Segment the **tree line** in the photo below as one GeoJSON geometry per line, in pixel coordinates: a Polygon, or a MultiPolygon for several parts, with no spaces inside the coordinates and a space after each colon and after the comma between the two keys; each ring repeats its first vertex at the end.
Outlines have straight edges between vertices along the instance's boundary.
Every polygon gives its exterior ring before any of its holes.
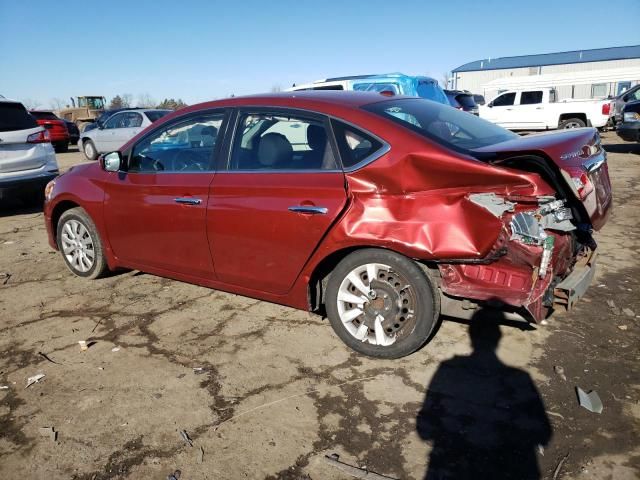
{"type": "Polygon", "coordinates": [[[110,109],[116,109],[136,107],[167,109],[175,110],[188,106],[182,99],[166,98],[159,103],[152,98],[147,94],[139,95],[136,102],[133,101],[133,96],[130,94],[123,94],[121,95],[117,95],[112,98],[107,108],[110,109]]]}

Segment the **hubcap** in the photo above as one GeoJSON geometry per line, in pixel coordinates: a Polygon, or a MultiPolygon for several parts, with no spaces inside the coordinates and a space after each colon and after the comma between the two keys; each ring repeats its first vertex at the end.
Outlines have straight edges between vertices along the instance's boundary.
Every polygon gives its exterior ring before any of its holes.
{"type": "Polygon", "coordinates": [[[93,157],[94,153],[92,144],[89,141],[85,146],[85,151],[88,157],[93,157]]]}
{"type": "Polygon", "coordinates": [[[374,345],[387,346],[410,334],[415,326],[416,318],[416,301],[414,289],[404,277],[387,265],[374,263],[359,266],[352,270],[343,280],[339,288],[337,302],[339,316],[348,332],[357,339],[374,345]]]}
{"type": "Polygon", "coordinates": [[[84,225],[77,220],[71,219],[64,223],[62,230],[61,239],[61,247],[66,260],[73,269],[79,272],[85,273],[91,269],[95,260],[95,251],[92,239],[88,231],[84,225]]]}
{"type": "Polygon", "coordinates": [[[579,128],[582,126],[576,122],[569,122],[565,124],[565,129],[575,128],[579,128]]]}

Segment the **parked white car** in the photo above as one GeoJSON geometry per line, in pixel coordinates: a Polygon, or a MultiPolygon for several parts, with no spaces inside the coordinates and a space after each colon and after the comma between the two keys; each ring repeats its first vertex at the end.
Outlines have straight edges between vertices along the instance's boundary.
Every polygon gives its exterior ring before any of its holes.
{"type": "Polygon", "coordinates": [[[113,115],[105,122],[103,126],[82,133],[78,146],[84,153],[87,159],[91,160],[95,160],[99,154],[118,150],[119,148],[145,128],[162,117],[171,112],[171,110],[149,109],[123,110],[113,115]]]}
{"type": "Polygon", "coordinates": [[[480,117],[508,129],[515,130],[538,130],[576,128],[588,126],[599,128],[606,126],[613,112],[611,100],[570,100],[556,101],[556,91],[551,88],[539,88],[541,89],[517,90],[510,90],[502,93],[486,105],[480,107],[479,113],[480,117]]]}
{"type": "Polygon", "coordinates": [[[35,119],[20,102],[0,98],[0,200],[7,198],[16,197],[28,204],[34,205],[42,202],[44,198],[44,188],[47,183],[58,175],[59,171],[54,150],[51,144],[48,131],[37,124],[35,119]]]}

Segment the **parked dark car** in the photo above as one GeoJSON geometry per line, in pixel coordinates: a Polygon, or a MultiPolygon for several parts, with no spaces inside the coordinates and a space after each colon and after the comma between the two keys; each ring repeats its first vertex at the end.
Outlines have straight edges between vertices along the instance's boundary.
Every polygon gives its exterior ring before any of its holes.
{"type": "Polygon", "coordinates": [[[43,126],[49,133],[50,141],[57,153],[62,153],[68,151],[69,139],[69,133],[65,121],[55,115],[52,111],[40,110],[31,110],[30,113],[36,120],[37,124],[43,126]]]}
{"type": "Polygon", "coordinates": [[[450,104],[455,108],[475,115],[479,115],[479,109],[473,95],[469,93],[464,91],[454,90],[445,90],[445,93],[448,99],[450,104]]]}
{"type": "Polygon", "coordinates": [[[133,107],[129,108],[129,107],[125,108],[121,108],[106,110],[96,119],[96,121],[88,124],[84,127],[83,132],[87,132],[94,129],[98,128],[99,126],[103,126],[110,117],[119,112],[127,110],[135,110],[143,108],[141,107],[133,107]]]}
{"type": "Polygon", "coordinates": [[[614,119],[616,126],[624,121],[622,117],[624,107],[627,103],[636,101],[640,101],[640,84],[638,84],[619,95],[614,99],[614,119]]]}
{"type": "Polygon", "coordinates": [[[618,135],[625,141],[640,142],[640,101],[636,101],[625,104],[621,116],[622,120],[618,125],[616,130],[618,135]]]}
{"type": "Polygon", "coordinates": [[[195,105],[170,113],[145,129],[115,151],[102,155],[98,162],[74,167],[47,185],[44,216],[49,242],[74,274],[91,280],[121,266],[311,311],[325,311],[337,335],[354,350],[370,356],[395,358],[410,354],[425,344],[434,330],[440,314],[473,315],[467,305],[505,305],[532,321],[541,321],[555,308],[570,309],[584,293],[594,276],[596,243],[590,235],[606,223],[613,200],[605,153],[595,128],[574,129],[522,137],[473,115],[422,98],[388,97],[373,92],[297,91],[292,93],[237,97],[195,105]]]}
{"type": "Polygon", "coordinates": [[[479,106],[485,105],[486,103],[484,96],[477,94],[472,94],[475,101],[479,106]]]}
{"type": "Polygon", "coordinates": [[[75,123],[71,121],[65,120],[65,123],[67,127],[67,129],[69,133],[69,143],[73,145],[77,145],[80,135],[79,129],[75,123]]]}

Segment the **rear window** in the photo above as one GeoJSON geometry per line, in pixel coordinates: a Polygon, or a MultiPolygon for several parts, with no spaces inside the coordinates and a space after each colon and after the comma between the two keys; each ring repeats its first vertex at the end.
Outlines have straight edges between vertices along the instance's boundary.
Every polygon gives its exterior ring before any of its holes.
{"type": "Polygon", "coordinates": [[[32,111],[31,114],[34,117],[38,120],[59,120],[59,119],[56,115],[51,112],[36,112],[32,111]]]}
{"type": "Polygon", "coordinates": [[[394,99],[364,106],[363,108],[403,126],[427,138],[452,149],[466,153],[472,149],[483,147],[506,141],[511,139],[518,138],[516,134],[476,116],[441,104],[420,99],[394,99]]]}
{"type": "Polygon", "coordinates": [[[458,94],[455,98],[460,105],[465,108],[473,108],[477,106],[477,105],[472,95],[468,94],[458,94]]]}
{"type": "Polygon", "coordinates": [[[0,132],[23,130],[38,127],[34,117],[30,115],[21,103],[11,102],[0,102],[0,132]]]}
{"type": "Polygon", "coordinates": [[[156,121],[169,113],[168,111],[148,111],[144,113],[152,123],[156,121]]]}

